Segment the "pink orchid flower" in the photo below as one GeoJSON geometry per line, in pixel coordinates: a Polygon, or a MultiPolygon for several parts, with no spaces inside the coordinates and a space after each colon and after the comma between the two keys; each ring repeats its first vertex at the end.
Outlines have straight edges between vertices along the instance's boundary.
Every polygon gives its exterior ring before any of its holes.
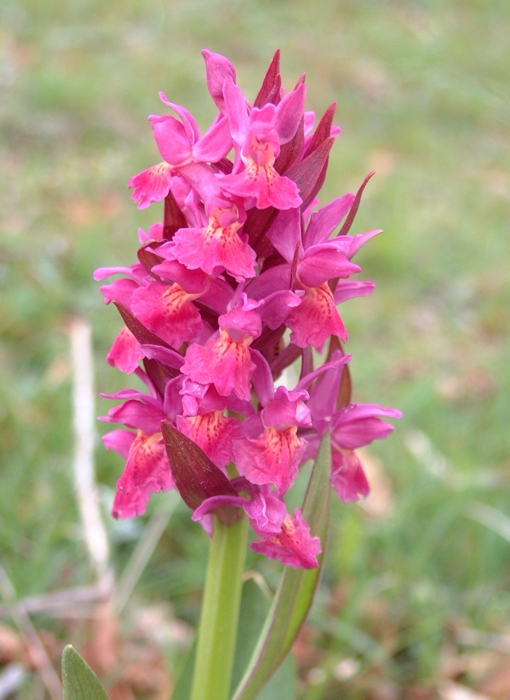
{"type": "Polygon", "coordinates": [[[305,88],[302,83],[293,91],[287,94],[277,106],[269,103],[260,109],[254,107],[248,112],[246,101],[240,89],[236,86],[231,78],[227,78],[224,87],[225,106],[232,137],[236,146],[236,160],[233,171],[230,175],[219,176],[222,190],[239,197],[255,198],[255,207],[262,209],[272,206],[281,210],[298,207],[302,202],[297,185],[287,177],[280,176],[274,166],[282,145],[289,143],[295,135],[303,115],[305,95],[305,88]]]}
{"type": "Polygon", "coordinates": [[[328,432],[331,446],[331,485],[342,501],[354,501],[368,493],[369,486],[355,449],[387,436],[394,429],[385,419],[400,418],[399,410],[351,402],[349,359],[340,346],[348,336],[337,305],[372,292],[374,283],[351,278],[361,270],[351,259],[379,230],[349,235],[369,174],[356,194],[346,193],[320,208],[317,196],[325,178],[330,150],[340,131],[332,122],[336,105],[331,105],[320,119],[306,110],[303,78],[291,92],[283,91],[277,51],[252,104],[236,84],[236,72],[227,58],[206,50],[204,54],[208,90],[219,112],[201,137],[195,118],[184,108],[159,95],[172,114],[149,117],[157,147],[163,160],[128,181],[140,209],[164,200],[162,220],[139,232],[138,262],[129,267],[103,267],[93,275],[99,282],[117,276],[100,287],[105,300],[118,308],[124,324],[107,355],[108,363],[142,381],[147,390],[125,389],[107,398],[120,402],[102,419],[122,426],[104,435],[104,444],[125,459],[124,471],[118,481],[113,516],[126,519],[144,513],[151,493],[176,488],[198,522],[210,535],[216,515],[226,526],[246,516],[256,537],[251,549],[294,568],[317,568],[322,546],[297,508],[290,514],[286,501],[303,463],[316,458],[321,440],[328,432]],[[279,387],[283,371],[299,361],[300,379],[279,387]]]}

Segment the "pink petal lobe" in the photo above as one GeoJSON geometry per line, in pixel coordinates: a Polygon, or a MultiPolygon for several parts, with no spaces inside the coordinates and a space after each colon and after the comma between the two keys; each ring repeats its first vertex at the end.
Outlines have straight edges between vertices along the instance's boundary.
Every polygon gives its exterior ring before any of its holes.
{"type": "Polygon", "coordinates": [[[292,139],[296,132],[303,114],[306,91],[305,85],[302,82],[295,90],[285,95],[277,107],[274,122],[274,126],[278,132],[280,144],[286,143],[292,139]]]}
{"type": "Polygon", "coordinates": [[[402,416],[399,410],[382,407],[376,404],[350,404],[333,415],[332,422],[332,444],[341,448],[352,450],[370,443],[376,439],[384,439],[394,430],[394,426],[382,420],[379,416],[398,419],[402,416]]]}
{"type": "Polygon", "coordinates": [[[244,145],[249,124],[249,119],[246,101],[240,88],[236,85],[231,77],[227,75],[223,88],[223,93],[225,109],[228,119],[230,128],[230,132],[234,141],[240,145],[244,145]]]}
{"type": "Polygon", "coordinates": [[[297,475],[300,460],[306,445],[305,441],[297,437],[297,426],[292,426],[278,431],[274,426],[267,426],[259,438],[255,439],[243,438],[234,442],[234,450],[235,462],[239,473],[254,484],[262,485],[271,483],[275,485],[280,495],[286,492],[293,483],[297,475]]]}
{"type": "Polygon", "coordinates": [[[225,117],[215,121],[203,137],[199,139],[193,147],[192,152],[194,162],[207,162],[216,163],[226,156],[233,146],[232,138],[230,134],[228,121],[225,117]]]}
{"type": "Polygon", "coordinates": [[[310,530],[301,513],[300,509],[296,508],[294,512],[294,517],[287,515],[282,525],[282,533],[251,544],[251,549],[266,556],[270,559],[279,559],[284,564],[289,565],[296,569],[301,567],[307,569],[318,567],[317,557],[322,551],[320,539],[310,535],[310,530]]]}
{"type": "Polygon", "coordinates": [[[350,502],[357,501],[360,496],[365,497],[369,494],[369,485],[359,459],[353,450],[332,448],[332,462],[331,485],[335,490],[339,498],[345,502],[350,502]]]}
{"type": "Polygon", "coordinates": [[[177,421],[177,427],[179,431],[188,437],[201,447],[214,464],[221,468],[226,466],[233,460],[232,443],[233,437],[240,437],[240,423],[238,419],[224,417],[222,409],[194,416],[178,416],[177,421]]]}
{"type": "Polygon", "coordinates": [[[342,252],[338,250],[332,245],[325,244],[315,246],[307,251],[304,258],[299,264],[299,278],[303,285],[309,287],[316,287],[325,283],[330,279],[339,277],[344,278],[361,271],[360,267],[350,262],[342,252]]]}
{"type": "Polygon", "coordinates": [[[175,283],[168,286],[153,280],[147,288],[140,288],[133,294],[131,308],[137,319],[171,346],[176,349],[180,348],[183,342],[193,340],[202,328],[202,322],[199,311],[192,302],[195,295],[188,294],[181,286],[175,283]]]}
{"type": "Polygon", "coordinates": [[[121,519],[132,518],[145,513],[147,504],[151,495],[133,487],[124,492],[117,489],[112,509],[112,516],[117,519],[121,519]]]}
{"type": "Polygon", "coordinates": [[[349,299],[359,296],[366,296],[372,293],[375,288],[375,283],[371,281],[353,280],[340,280],[337,284],[334,294],[335,305],[341,303],[349,299]]]}
{"type": "Polygon", "coordinates": [[[283,386],[278,386],[273,399],[262,411],[262,416],[264,424],[274,426],[279,430],[291,426],[306,426],[311,425],[311,417],[310,410],[304,402],[309,398],[308,392],[301,390],[294,390],[290,391],[283,386]]]}
{"type": "Polygon", "coordinates": [[[247,243],[243,241],[237,232],[241,225],[237,223],[224,227],[217,226],[213,219],[206,228],[200,229],[182,229],[174,235],[174,252],[176,259],[190,269],[202,269],[207,275],[212,275],[216,269],[223,268],[239,281],[255,277],[255,268],[256,254],[247,243]]]}
{"type": "Polygon", "coordinates": [[[264,209],[272,206],[281,210],[285,210],[298,207],[302,202],[297,185],[289,178],[279,175],[270,162],[259,165],[250,159],[244,170],[237,174],[226,175],[219,180],[221,188],[233,195],[241,197],[255,197],[257,209],[264,209]]]}
{"type": "Polygon", "coordinates": [[[354,194],[347,193],[314,212],[312,215],[304,237],[304,244],[306,248],[324,242],[330,235],[347,213],[354,200],[354,194]]]}
{"type": "Polygon", "coordinates": [[[256,366],[251,360],[249,347],[252,337],[246,337],[236,341],[232,339],[227,331],[221,330],[216,338],[211,339],[204,347],[195,343],[188,347],[181,371],[193,380],[202,384],[214,384],[219,394],[226,397],[233,391],[240,399],[249,401],[251,396],[250,385],[250,379],[256,366]]]}
{"type": "Polygon", "coordinates": [[[123,274],[132,275],[132,269],[127,267],[115,266],[117,267],[101,267],[96,269],[93,273],[93,279],[96,281],[100,281],[116,274],[123,274]]]}
{"type": "Polygon", "coordinates": [[[117,484],[119,490],[128,493],[130,489],[135,488],[147,493],[171,490],[175,486],[161,433],[156,433],[152,435],[147,435],[140,430],[131,446],[127,463],[124,471],[117,484]]]}
{"type": "Polygon", "coordinates": [[[292,309],[287,319],[287,324],[292,331],[291,342],[302,348],[311,345],[320,350],[327,339],[332,335],[338,335],[344,343],[347,339],[345,327],[335,305],[332,293],[328,285],[325,283],[317,287],[307,288],[299,306],[292,309]]]}
{"type": "Polygon", "coordinates": [[[301,215],[298,209],[293,208],[279,213],[275,220],[267,232],[266,235],[276,249],[283,257],[287,263],[291,264],[295,255],[297,245],[301,243],[301,215]]]}
{"type": "Polygon", "coordinates": [[[133,293],[139,286],[134,280],[123,278],[115,281],[107,285],[101,285],[100,290],[104,297],[105,303],[107,304],[113,301],[121,304],[129,309],[131,298],[133,293]]]}
{"type": "Polygon", "coordinates": [[[123,429],[111,431],[101,437],[106,449],[110,450],[113,449],[126,459],[128,458],[131,446],[136,437],[136,436],[133,432],[123,429]]]}
{"type": "Polygon", "coordinates": [[[264,299],[264,303],[260,311],[261,318],[268,327],[274,330],[284,323],[292,308],[298,306],[301,302],[300,298],[295,294],[289,290],[281,290],[269,295],[264,299]]]}
{"type": "MultiPolygon", "coordinates": [[[[178,104],[169,101],[164,92],[160,91],[159,94],[161,101],[175,111],[181,119],[187,139],[190,143],[194,143],[199,138],[200,134],[198,125],[192,114],[184,107],[178,104]]],[[[154,117],[153,116],[149,117],[150,122],[154,119],[165,119],[168,117],[154,117]]]]}
{"type": "Polygon", "coordinates": [[[110,365],[116,367],[121,371],[131,375],[139,366],[139,362],[144,356],[141,350],[139,343],[128,328],[124,326],[119,333],[107,355],[107,360],[110,365]]]}
{"type": "Polygon", "coordinates": [[[163,200],[167,195],[170,189],[171,184],[172,170],[171,166],[166,163],[160,163],[151,167],[132,177],[129,181],[128,188],[134,188],[132,195],[132,199],[138,203],[138,208],[143,209],[147,207],[153,202],[158,202],[163,200]]]}
{"type": "MultiPolygon", "coordinates": [[[[131,399],[119,405],[114,407],[109,410],[107,420],[110,422],[122,423],[127,426],[144,432],[150,434],[157,432],[161,421],[165,416],[159,405],[155,405],[149,401],[143,401],[131,399]]],[[[151,397],[145,397],[149,400],[151,397]]]]}
{"type": "Polygon", "coordinates": [[[183,124],[174,117],[170,116],[156,116],[154,115],[149,117],[153,129],[155,141],[162,156],[167,163],[174,167],[178,167],[190,163],[192,159],[191,157],[192,139],[183,124]]]}
{"type": "Polygon", "coordinates": [[[245,503],[244,509],[250,520],[251,525],[258,536],[263,537],[277,535],[281,533],[283,523],[287,514],[285,503],[271,492],[269,488],[261,488],[259,493],[252,500],[245,503]]]}

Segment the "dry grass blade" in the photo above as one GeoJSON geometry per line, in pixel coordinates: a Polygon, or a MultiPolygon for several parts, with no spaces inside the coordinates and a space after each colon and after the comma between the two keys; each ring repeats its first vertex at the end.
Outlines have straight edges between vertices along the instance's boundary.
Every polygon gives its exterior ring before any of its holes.
{"type": "Polygon", "coordinates": [[[62,700],[62,689],[60,680],[32,623],[28,615],[22,606],[16,600],[16,593],[4,569],[0,565],[0,590],[5,601],[10,607],[12,618],[17,626],[27,648],[30,652],[30,657],[50,695],[53,700],[62,700]]]}
{"type": "Polygon", "coordinates": [[[168,505],[166,511],[154,514],[145,528],[130,559],[117,583],[115,594],[115,607],[118,614],[122,611],[148,562],[178,502],[178,498],[176,492],[168,495],[168,499],[174,498],[168,505]]]}
{"type": "Polygon", "coordinates": [[[86,545],[99,582],[108,577],[109,546],[99,507],[95,479],[93,451],[94,447],[94,405],[93,372],[90,323],[82,319],[76,318],[71,323],[70,332],[73,378],[73,422],[75,442],[74,467],[75,487],[86,545]]]}
{"type": "MultiPolygon", "coordinates": [[[[23,608],[27,614],[40,613],[52,615],[59,615],[63,613],[75,612],[77,607],[88,608],[109,595],[111,586],[108,581],[107,587],[102,583],[85,586],[80,586],[70,589],[59,590],[49,593],[22,598],[18,602],[23,608]]],[[[0,618],[4,618],[10,616],[11,612],[9,605],[3,604],[0,607],[0,618]]]]}
{"type": "Polygon", "coordinates": [[[467,516],[485,525],[508,541],[510,541],[510,518],[500,511],[486,504],[474,501],[469,506],[467,516]]]}
{"type": "Polygon", "coordinates": [[[19,663],[11,663],[5,667],[0,676],[0,700],[4,700],[16,692],[20,687],[24,680],[26,674],[24,666],[19,663]]]}

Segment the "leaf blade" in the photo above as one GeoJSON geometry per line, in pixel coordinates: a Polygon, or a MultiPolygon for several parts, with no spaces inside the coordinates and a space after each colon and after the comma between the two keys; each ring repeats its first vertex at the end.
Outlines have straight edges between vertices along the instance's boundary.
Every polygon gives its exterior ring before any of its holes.
{"type": "MultiPolygon", "coordinates": [[[[244,582],[239,622],[239,631],[236,649],[232,688],[233,691],[243,675],[244,669],[249,662],[264,623],[264,619],[268,612],[271,604],[271,597],[263,590],[255,579],[249,579],[244,582]]],[[[294,658],[289,654],[265,686],[257,695],[256,700],[296,700],[296,675],[294,658]]]]}
{"type": "Polygon", "coordinates": [[[71,645],[67,645],[64,649],[62,656],[63,700],[108,700],[108,697],[96,675],[80,655],[75,650],[71,645]]]}

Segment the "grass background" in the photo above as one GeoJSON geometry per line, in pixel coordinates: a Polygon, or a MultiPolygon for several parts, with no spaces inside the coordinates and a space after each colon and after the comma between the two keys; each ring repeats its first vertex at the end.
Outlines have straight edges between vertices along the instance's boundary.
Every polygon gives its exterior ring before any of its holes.
{"type": "MultiPolygon", "coordinates": [[[[74,315],[89,319],[93,326],[98,388],[110,392],[130,382],[107,366],[104,357],[121,324],[113,308],[104,307],[91,271],[101,265],[131,264],[137,247],[136,230],[162,218],[158,204],[139,213],[125,188],[128,178],[159,158],[146,116],[161,111],[158,90],[192,111],[204,128],[216,113],[206,91],[201,47],[226,54],[237,68],[239,85],[253,98],[275,48],[281,47],[283,81],[288,88],[307,71],[308,107],[320,113],[335,99],[343,132],[333,151],[322,203],[357,187],[368,170],[376,169],[356,221],[356,232],[380,226],[386,231],[356,256],[366,278],[378,282],[374,296],[345,303],[342,311],[348,330],[356,399],[400,407],[405,415],[390,439],[369,449],[375,478],[373,508],[336,504],[326,573],[308,626],[298,645],[301,698],[446,698],[454,684],[475,688],[492,698],[509,697],[508,658],[510,626],[509,551],[510,301],[508,223],[510,192],[509,60],[510,4],[493,0],[398,2],[352,1],[315,3],[298,0],[126,1],[106,3],[95,0],[2,0],[0,7],[0,277],[2,288],[0,311],[0,560],[20,598],[89,582],[92,576],[81,537],[71,478],[72,444],[68,326],[74,315]]],[[[121,639],[138,612],[159,609],[165,621],[195,624],[208,544],[183,507],[178,507],[139,583],[120,633],[121,639]],[[155,602],[170,599],[171,608],[157,608],[155,602]]],[[[146,520],[127,525],[108,520],[116,572],[122,571],[146,520]]],[[[98,447],[97,466],[105,502],[111,497],[122,460],[98,447]]],[[[44,616],[33,618],[37,628],[77,644],[82,631],[44,616]]],[[[178,664],[180,647],[170,632],[163,646],[169,676],[178,664]]],[[[19,698],[44,698],[37,676],[28,676],[19,698]]],[[[275,566],[252,559],[271,583],[277,574],[275,566]]]]}

